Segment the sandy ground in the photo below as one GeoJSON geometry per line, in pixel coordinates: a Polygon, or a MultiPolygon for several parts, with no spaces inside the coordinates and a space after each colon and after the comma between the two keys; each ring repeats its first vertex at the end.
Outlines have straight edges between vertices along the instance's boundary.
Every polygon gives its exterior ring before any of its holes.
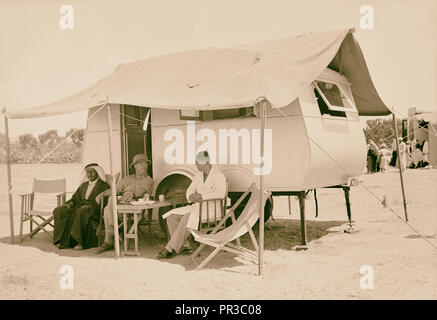
{"type": "MultiPolygon", "coordinates": [[[[437,250],[419,236],[388,209],[379,204],[362,186],[352,187],[351,198],[353,219],[358,233],[345,234],[346,212],[342,190],[318,189],[319,217],[315,218],[314,200],[310,195],[307,201],[308,237],[310,241],[307,251],[296,251],[292,249],[300,240],[298,202],[293,198],[289,215],[287,197],[275,198],[274,219],[266,223],[265,260],[262,276],[257,276],[258,266],[228,253],[220,253],[208,264],[206,269],[196,272],[189,256],[181,256],[165,261],[158,260],[154,257],[164,244],[165,240],[154,220],[151,235],[144,226],[140,235],[141,257],[125,257],[115,261],[113,251],[98,256],[93,249],[83,251],[59,250],[52,245],[47,235],[41,233],[31,240],[26,240],[20,244],[10,244],[6,197],[2,188],[0,214],[0,299],[7,299],[437,299],[437,250]],[[360,284],[360,268],[366,265],[373,267],[374,289],[361,289],[360,284]],[[61,269],[64,265],[72,266],[74,273],[74,289],[60,289],[61,269]]],[[[405,180],[410,224],[437,247],[437,170],[407,170],[405,180]]],[[[403,218],[403,211],[399,175],[393,169],[389,172],[362,176],[365,185],[380,198],[385,197],[389,206],[403,218]]],[[[12,169],[16,172],[25,170],[32,171],[32,166],[12,169]]],[[[63,170],[78,172],[79,168],[74,166],[63,170]]],[[[16,233],[20,230],[16,213],[15,225],[16,233]]],[[[249,244],[247,235],[242,243],[249,244]]],[[[211,251],[206,249],[201,258],[211,251]]],[[[17,203],[14,207],[16,212],[19,208],[17,203]]]]}

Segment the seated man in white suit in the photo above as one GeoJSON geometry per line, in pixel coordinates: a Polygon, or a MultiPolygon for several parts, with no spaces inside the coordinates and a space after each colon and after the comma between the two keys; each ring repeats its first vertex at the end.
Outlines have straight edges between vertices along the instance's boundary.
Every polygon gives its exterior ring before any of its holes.
{"type": "MultiPolygon", "coordinates": [[[[224,198],[226,191],[226,178],[221,172],[210,164],[210,158],[207,151],[202,151],[197,154],[196,159],[196,166],[199,172],[196,174],[186,192],[186,199],[193,204],[171,210],[162,216],[167,220],[168,228],[171,238],[163,250],[158,253],[158,258],[169,258],[179,253],[184,254],[189,253],[191,249],[188,239],[190,233],[189,229],[197,229],[199,224],[199,203],[196,202],[209,199],[224,198]]],[[[202,213],[207,213],[206,203],[203,203],[202,213]]],[[[214,208],[215,203],[208,203],[213,208],[209,208],[211,213],[214,208]]]]}

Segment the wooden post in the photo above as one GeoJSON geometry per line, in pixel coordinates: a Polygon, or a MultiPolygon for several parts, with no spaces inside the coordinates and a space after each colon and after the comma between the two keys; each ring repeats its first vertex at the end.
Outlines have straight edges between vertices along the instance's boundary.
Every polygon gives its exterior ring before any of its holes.
{"type": "MultiPolygon", "coordinates": [[[[263,201],[264,195],[263,176],[262,169],[260,175],[260,200],[259,215],[260,213],[259,222],[259,243],[258,254],[259,258],[258,265],[258,275],[262,274],[263,257],[264,243],[264,210],[263,201]]],[[[264,99],[260,104],[260,125],[261,129],[260,136],[260,155],[261,159],[264,159],[264,141],[265,119],[265,105],[266,101],[264,99]]]]}
{"type": "Polygon", "coordinates": [[[4,108],[3,110],[5,126],[6,146],[7,169],[8,189],[9,217],[10,215],[10,225],[11,243],[14,243],[14,232],[13,211],[12,187],[11,178],[11,171],[10,150],[10,142],[8,124],[8,119],[5,113],[6,111],[4,108]]]}
{"type": "Polygon", "coordinates": [[[305,191],[301,191],[298,196],[299,200],[300,213],[301,231],[302,242],[302,246],[306,246],[307,242],[306,233],[305,214],[305,201],[306,195],[305,191]]]}
{"type": "Polygon", "coordinates": [[[116,259],[120,257],[119,239],[118,224],[117,202],[116,193],[116,186],[114,170],[113,163],[112,140],[112,121],[111,116],[110,105],[108,102],[106,105],[107,112],[108,138],[109,150],[110,164],[111,178],[112,176],[111,189],[112,208],[114,223],[114,246],[116,255],[116,259]]]}
{"type": "Polygon", "coordinates": [[[404,188],[403,177],[402,167],[401,163],[402,159],[401,160],[399,149],[398,132],[395,114],[396,113],[392,112],[393,119],[393,123],[394,127],[396,140],[397,154],[399,165],[399,171],[400,175],[401,187],[402,192],[405,218],[408,223],[407,206],[406,197],[404,188]]]}

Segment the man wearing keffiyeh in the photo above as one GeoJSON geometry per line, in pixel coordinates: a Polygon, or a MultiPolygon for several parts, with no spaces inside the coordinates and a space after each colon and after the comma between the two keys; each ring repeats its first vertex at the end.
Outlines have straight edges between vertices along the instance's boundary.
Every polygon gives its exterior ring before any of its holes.
{"type": "Polygon", "coordinates": [[[103,170],[97,163],[92,163],[85,166],[86,181],[81,184],[72,197],[65,205],[54,209],[54,224],[53,243],[61,249],[68,248],[81,249],[85,249],[97,246],[96,230],[99,222],[99,206],[95,200],[98,195],[111,187],[105,181],[105,175],[103,170]]]}

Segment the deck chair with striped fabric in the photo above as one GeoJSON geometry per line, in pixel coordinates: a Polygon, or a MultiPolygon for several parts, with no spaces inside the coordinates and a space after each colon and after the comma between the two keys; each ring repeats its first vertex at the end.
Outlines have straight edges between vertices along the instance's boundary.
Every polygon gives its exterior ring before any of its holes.
{"type": "MultiPolygon", "coordinates": [[[[195,240],[200,243],[199,248],[195,251],[191,257],[193,261],[197,266],[196,270],[200,270],[221,250],[227,251],[249,259],[253,259],[257,258],[259,249],[258,244],[252,229],[259,218],[260,191],[254,182],[231,208],[227,212],[225,216],[213,230],[208,234],[194,230],[190,230],[195,240]],[[208,245],[215,248],[212,253],[208,256],[199,264],[196,262],[195,258],[206,245],[208,245]],[[250,250],[241,246],[239,237],[248,232],[256,251],[250,250]],[[247,196],[251,193],[250,198],[239,217],[235,219],[234,211],[247,196]],[[218,231],[225,223],[228,218],[232,218],[232,224],[222,230],[218,231]],[[237,245],[230,243],[235,240],[237,245]]],[[[270,192],[265,192],[262,200],[264,205],[270,194],[270,192]]]]}
{"type": "MultiPolygon", "coordinates": [[[[56,180],[43,180],[33,179],[33,188],[31,193],[20,195],[21,201],[20,237],[21,241],[28,236],[31,238],[41,230],[47,233],[52,238],[52,234],[45,228],[49,226],[54,227],[52,223],[54,217],[52,211],[48,211],[41,209],[35,208],[35,194],[50,194],[50,198],[54,194],[56,194],[56,206],[62,206],[66,201],[66,178],[56,180]],[[23,225],[25,221],[30,221],[30,233],[23,237],[23,225]],[[37,224],[37,228],[33,231],[33,223],[37,224]]],[[[50,202],[54,204],[54,201],[50,202]]]]}

